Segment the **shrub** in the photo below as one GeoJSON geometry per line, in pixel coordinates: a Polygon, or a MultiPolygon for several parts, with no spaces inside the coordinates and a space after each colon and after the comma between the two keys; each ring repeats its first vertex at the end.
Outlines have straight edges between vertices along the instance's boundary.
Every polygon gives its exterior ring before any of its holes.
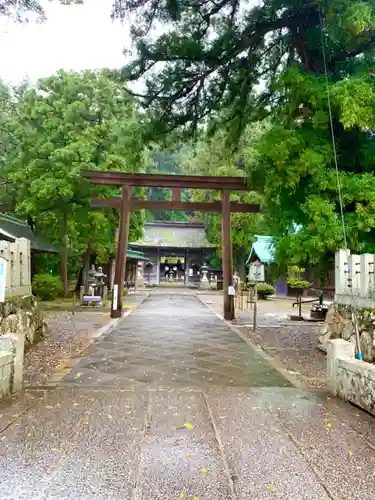
{"type": "Polygon", "coordinates": [[[292,278],[287,278],[286,282],[289,287],[293,289],[303,289],[307,288],[312,285],[311,284],[310,282],[296,278],[290,277],[292,278]]]}
{"type": "Polygon", "coordinates": [[[275,289],[272,285],[265,283],[261,283],[257,285],[257,294],[259,299],[267,299],[268,296],[275,294],[275,289]]]}
{"type": "Polygon", "coordinates": [[[59,277],[48,274],[39,274],[34,276],[32,283],[32,291],[35,296],[42,300],[53,300],[62,294],[62,286],[59,277]]]}

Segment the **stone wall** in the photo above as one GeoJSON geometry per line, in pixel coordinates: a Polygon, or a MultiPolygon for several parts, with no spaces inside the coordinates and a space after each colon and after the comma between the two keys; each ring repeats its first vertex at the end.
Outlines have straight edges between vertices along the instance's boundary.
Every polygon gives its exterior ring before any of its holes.
{"type": "Polygon", "coordinates": [[[13,353],[8,350],[4,349],[0,341],[0,400],[10,395],[12,391],[12,380],[13,364],[14,358],[13,353]]]}
{"type": "Polygon", "coordinates": [[[349,401],[375,415],[375,365],[355,359],[355,348],[353,344],[342,339],[336,339],[327,341],[327,379],[328,387],[332,393],[346,401],[349,401]]]}
{"type": "MultiPolygon", "coordinates": [[[[356,346],[355,328],[352,321],[352,306],[333,303],[328,311],[325,323],[320,333],[319,341],[325,347],[327,347],[327,342],[332,339],[342,339],[356,346]]],[[[364,360],[370,363],[375,363],[375,309],[371,308],[356,309],[356,315],[364,360]]]]}
{"type": "Polygon", "coordinates": [[[8,298],[4,303],[0,303],[0,399],[8,396],[13,393],[21,391],[23,387],[23,370],[25,343],[34,344],[45,334],[46,326],[43,320],[36,299],[30,295],[26,295],[28,296],[8,298]]]}
{"type": "Polygon", "coordinates": [[[6,299],[4,303],[0,303],[0,337],[8,333],[19,333],[25,335],[25,341],[31,344],[38,342],[40,338],[44,335],[46,327],[36,300],[31,294],[23,297],[11,297],[6,299]]]}

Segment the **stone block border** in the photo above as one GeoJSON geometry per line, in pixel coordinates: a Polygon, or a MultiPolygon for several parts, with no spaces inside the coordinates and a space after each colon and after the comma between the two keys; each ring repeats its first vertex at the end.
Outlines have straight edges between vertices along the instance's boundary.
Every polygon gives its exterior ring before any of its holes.
{"type": "Polygon", "coordinates": [[[346,401],[349,401],[367,411],[375,416],[375,365],[355,359],[355,348],[354,344],[343,339],[335,339],[327,341],[327,381],[329,390],[335,395],[346,401]]]}
{"type": "Polygon", "coordinates": [[[23,365],[24,357],[25,337],[25,333],[9,333],[0,337],[0,399],[8,396],[13,393],[21,391],[23,387],[23,365]]]}

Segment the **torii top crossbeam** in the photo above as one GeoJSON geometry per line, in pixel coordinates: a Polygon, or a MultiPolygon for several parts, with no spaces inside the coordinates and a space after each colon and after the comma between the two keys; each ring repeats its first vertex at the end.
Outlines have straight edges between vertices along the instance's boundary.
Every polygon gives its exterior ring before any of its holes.
{"type": "Polygon", "coordinates": [[[113,293],[111,314],[113,318],[121,316],[122,307],[127,245],[128,241],[130,214],[132,210],[148,208],[161,208],[160,202],[164,210],[186,210],[210,212],[221,212],[222,230],[222,259],[224,290],[224,319],[233,320],[235,315],[234,308],[234,298],[231,294],[232,272],[231,212],[251,213],[259,211],[259,206],[254,204],[234,203],[230,201],[230,191],[245,191],[249,189],[246,178],[222,176],[220,177],[175,175],[114,172],[87,170],[82,175],[93,184],[122,186],[122,197],[108,200],[93,200],[93,206],[107,208],[120,208],[120,218],[113,293]],[[172,201],[157,202],[150,200],[132,200],[132,187],[156,187],[172,189],[172,201]],[[186,188],[194,189],[217,190],[221,191],[221,201],[207,203],[181,202],[181,190],[186,188]]]}
{"type": "Polygon", "coordinates": [[[96,171],[88,170],[83,172],[83,176],[94,184],[109,185],[122,185],[144,187],[184,188],[199,189],[211,189],[216,190],[227,189],[233,191],[244,191],[249,190],[246,177],[237,177],[223,176],[219,177],[207,176],[194,176],[180,175],[158,174],[151,174],[114,172],[96,171]]]}

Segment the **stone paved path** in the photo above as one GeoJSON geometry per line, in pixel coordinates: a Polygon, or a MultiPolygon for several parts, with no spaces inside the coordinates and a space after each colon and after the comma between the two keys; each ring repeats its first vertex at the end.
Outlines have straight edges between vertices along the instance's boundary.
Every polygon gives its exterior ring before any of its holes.
{"type": "Polygon", "coordinates": [[[154,293],[113,331],[95,342],[71,373],[55,387],[31,390],[14,399],[0,404],[0,499],[15,500],[90,500],[273,500],[369,500],[375,497],[375,419],[355,408],[320,392],[296,390],[260,353],[247,344],[188,292],[183,295],[165,291],[154,293]]]}
{"type": "Polygon", "coordinates": [[[92,347],[88,356],[81,361],[65,381],[79,385],[108,385],[123,388],[129,385],[139,387],[204,387],[218,386],[225,387],[238,386],[242,387],[287,386],[292,385],[259,354],[249,346],[223,322],[197,300],[191,292],[182,290],[157,290],[114,331],[92,347]]]}

